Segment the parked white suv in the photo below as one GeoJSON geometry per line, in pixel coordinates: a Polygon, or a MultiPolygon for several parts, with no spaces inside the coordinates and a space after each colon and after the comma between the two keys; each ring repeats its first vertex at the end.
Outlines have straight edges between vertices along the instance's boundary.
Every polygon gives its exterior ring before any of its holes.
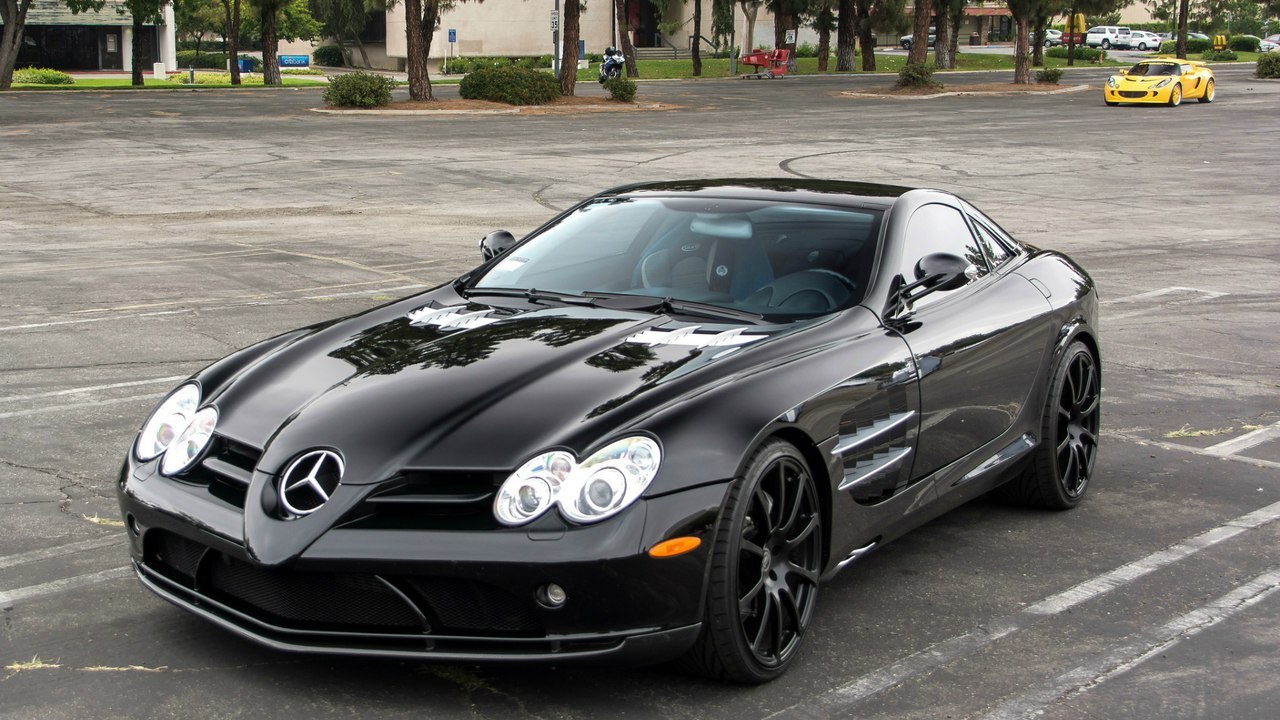
{"type": "Polygon", "coordinates": [[[1086,45],[1093,47],[1101,47],[1108,50],[1114,45],[1119,45],[1126,48],[1129,43],[1131,32],[1130,28],[1122,26],[1097,26],[1088,30],[1086,36],[1086,45]]]}

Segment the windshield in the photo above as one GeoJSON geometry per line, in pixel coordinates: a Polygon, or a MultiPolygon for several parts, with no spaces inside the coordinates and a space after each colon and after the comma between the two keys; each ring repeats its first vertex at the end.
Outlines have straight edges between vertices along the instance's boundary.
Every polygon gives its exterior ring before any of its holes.
{"type": "Polygon", "coordinates": [[[571,294],[612,293],[697,302],[769,316],[813,317],[860,303],[874,260],[881,215],[880,211],[748,200],[668,197],[664,198],[607,198],[588,203],[503,257],[473,284],[474,290],[509,288],[571,294]]]}
{"type": "Polygon", "coordinates": [[[1129,70],[1128,74],[1136,76],[1170,76],[1179,74],[1179,67],[1177,64],[1165,63],[1138,63],[1129,70]]]}

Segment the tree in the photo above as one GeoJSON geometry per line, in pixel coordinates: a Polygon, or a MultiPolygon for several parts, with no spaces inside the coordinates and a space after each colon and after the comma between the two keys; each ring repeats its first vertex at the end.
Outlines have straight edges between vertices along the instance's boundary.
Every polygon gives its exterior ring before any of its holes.
{"type": "Polygon", "coordinates": [[[746,51],[755,50],[754,35],[755,24],[759,10],[764,3],[764,0],[738,0],[738,4],[743,11],[747,23],[746,34],[743,40],[742,47],[746,51]]]}
{"type": "Polygon", "coordinates": [[[1007,0],[1006,4],[1013,18],[1015,26],[1015,57],[1014,84],[1030,84],[1031,80],[1029,60],[1029,32],[1032,15],[1036,10],[1040,0],[1007,0]]]}
{"type": "Polygon", "coordinates": [[[386,0],[308,0],[308,8],[312,17],[320,24],[320,35],[333,38],[350,65],[355,65],[351,60],[345,43],[348,38],[354,42],[361,56],[363,68],[372,68],[367,51],[360,37],[368,23],[370,13],[387,12],[388,6],[386,0]]]}
{"type": "Polygon", "coordinates": [[[614,2],[621,49],[625,59],[626,73],[628,77],[639,77],[635,56],[635,50],[631,35],[633,29],[630,25],[626,9],[626,0],[613,0],[614,2]]]}
{"type": "Polygon", "coordinates": [[[856,13],[854,0],[837,0],[837,34],[836,63],[837,71],[852,71],[855,54],[854,50],[856,13]]]}
{"type": "Polygon", "coordinates": [[[195,49],[198,53],[206,36],[222,35],[225,29],[222,7],[219,0],[185,0],[174,3],[175,25],[176,34],[179,38],[194,39],[195,49]]]}
{"type": "Polygon", "coordinates": [[[827,72],[830,53],[830,40],[831,32],[837,29],[836,16],[833,7],[836,0],[819,0],[814,4],[810,25],[819,35],[818,53],[818,72],[827,72]]]}
{"type": "Polygon", "coordinates": [[[1046,35],[1046,28],[1053,17],[1067,13],[1070,9],[1070,0],[1040,0],[1031,15],[1032,41],[1032,66],[1039,67],[1044,67],[1044,46],[1046,35]]]}
{"type": "Polygon", "coordinates": [[[895,33],[904,32],[908,27],[910,22],[905,12],[905,0],[855,0],[855,26],[862,57],[861,69],[868,72],[876,70],[875,49],[875,29],[886,28],[895,33]]]}
{"type": "Polygon", "coordinates": [[[1187,29],[1189,9],[1189,0],[1180,0],[1178,18],[1178,25],[1175,49],[1176,57],[1180,59],[1186,59],[1187,55],[1187,29]]]}
{"type": "Polygon", "coordinates": [[[32,0],[0,0],[0,20],[3,20],[3,27],[0,27],[0,91],[11,88],[14,68],[24,35],[26,18],[32,0]]]}
{"type": "Polygon", "coordinates": [[[256,19],[261,35],[263,58],[263,85],[283,85],[279,65],[278,44],[281,39],[287,40],[312,39],[318,36],[321,30],[320,24],[312,17],[306,0],[249,0],[258,10],[256,19]]]}
{"type": "Polygon", "coordinates": [[[692,19],[693,25],[691,55],[692,63],[692,75],[695,77],[700,77],[702,73],[701,44],[702,14],[702,0],[693,0],[693,14],[692,19]]]}
{"type": "Polygon", "coordinates": [[[578,57],[578,44],[580,36],[580,16],[582,8],[581,0],[564,0],[562,10],[562,39],[560,70],[560,84],[562,96],[573,96],[575,91],[578,57]]]}
{"type": "Polygon", "coordinates": [[[239,40],[241,21],[241,0],[220,0],[224,11],[224,29],[223,33],[225,54],[230,60],[229,64],[231,85],[241,85],[241,80],[238,62],[239,40]]]}
{"type": "Polygon", "coordinates": [[[928,48],[929,23],[932,15],[932,0],[914,0],[914,18],[911,48],[908,53],[907,63],[926,63],[928,48]]]}
{"type": "Polygon", "coordinates": [[[959,24],[956,20],[963,17],[963,11],[968,0],[934,0],[936,17],[935,66],[940,69],[953,69],[955,65],[956,36],[959,24]]]}
{"type": "Polygon", "coordinates": [[[774,16],[774,26],[775,32],[774,45],[775,49],[786,48],[790,51],[787,68],[788,72],[796,72],[795,42],[787,43],[786,36],[788,31],[798,31],[800,17],[807,12],[812,4],[812,0],[766,0],[765,5],[774,16]]]}

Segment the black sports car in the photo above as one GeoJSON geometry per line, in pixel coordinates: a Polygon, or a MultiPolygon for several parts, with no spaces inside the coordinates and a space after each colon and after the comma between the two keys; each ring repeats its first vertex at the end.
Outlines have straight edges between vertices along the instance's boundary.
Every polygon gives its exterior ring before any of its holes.
{"type": "Polygon", "coordinates": [[[485,263],[449,284],[356,315],[276,336],[216,362],[173,391],[148,418],[120,472],[119,495],[138,575],[148,588],[179,606],[253,640],[281,649],[469,661],[682,660],[696,671],[741,682],[764,682],[786,670],[810,626],[822,579],[915,526],[990,490],[1026,504],[1066,510],[1086,493],[1098,443],[1100,386],[1096,293],[1089,275],[1065,256],[1020,244],[967,202],[942,191],[839,182],[727,180],[633,185],[601,193],[554,218],[519,242],[501,230],[482,240],[485,263]]]}

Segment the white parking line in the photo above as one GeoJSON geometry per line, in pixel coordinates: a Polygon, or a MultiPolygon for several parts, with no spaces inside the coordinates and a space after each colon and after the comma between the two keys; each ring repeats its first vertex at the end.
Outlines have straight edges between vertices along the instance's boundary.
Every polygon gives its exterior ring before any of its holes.
{"type": "Polygon", "coordinates": [[[1271,570],[1215,600],[1173,620],[1159,628],[1139,634],[1135,639],[1118,648],[1113,649],[1053,679],[1039,687],[1007,702],[984,716],[982,720],[1009,720],[1038,717],[1050,705],[1057,701],[1089,690],[1163,652],[1183,641],[1258,603],[1280,589],[1280,570],[1271,570]]]}
{"type": "Polygon", "coordinates": [[[1059,614],[1086,601],[1102,596],[1154,571],[1242,533],[1280,519],[1280,501],[1231,520],[1219,526],[1046,598],[1010,615],[985,623],[975,630],[945,640],[873,672],[850,681],[813,698],[772,713],[766,717],[822,718],[850,714],[854,706],[869,697],[939,667],[972,654],[982,648],[1028,627],[1044,618],[1059,614]]]}
{"type": "Polygon", "coordinates": [[[1181,293],[1191,293],[1201,296],[1180,302],[1209,300],[1227,295],[1229,293],[1179,286],[1172,286],[1128,296],[1101,301],[1100,305],[1122,304],[1152,300],[1169,295],[1181,293]]]}
{"type": "Polygon", "coordinates": [[[92,539],[0,557],[0,569],[31,563],[81,552],[123,544],[123,537],[118,535],[92,539]]]}
{"type": "Polygon", "coordinates": [[[123,403],[144,400],[150,400],[154,402],[156,398],[156,394],[144,394],[117,398],[113,398],[60,405],[39,407],[0,413],[0,419],[58,412],[83,408],[123,403]]]}
{"type": "Polygon", "coordinates": [[[26,587],[10,590],[0,590],[0,610],[9,610],[18,602],[35,599],[49,595],[65,592],[87,586],[126,577],[133,573],[129,566],[123,566],[26,587]]]}
{"type": "Polygon", "coordinates": [[[188,376],[179,375],[165,377],[100,385],[79,387],[20,396],[14,396],[0,397],[0,403],[4,403],[91,392],[95,391],[155,384],[176,382],[188,376]]]}
{"type": "Polygon", "coordinates": [[[1225,457],[1234,455],[1240,452],[1280,437],[1280,421],[1272,425],[1261,428],[1232,439],[1224,441],[1204,449],[1204,454],[1216,456],[1225,457]]]}

